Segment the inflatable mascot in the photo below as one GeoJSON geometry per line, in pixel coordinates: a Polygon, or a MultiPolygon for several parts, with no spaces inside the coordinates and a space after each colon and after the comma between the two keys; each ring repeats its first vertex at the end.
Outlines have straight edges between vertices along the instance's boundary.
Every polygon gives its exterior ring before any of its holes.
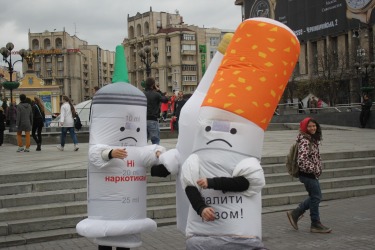
{"type": "Polygon", "coordinates": [[[160,156],[160,161],[161,165],[152,167],[151,175],[155,176],[164,177],[170,174],[177,174],[176,183],[176,199],[177,227],[181,232],[185,233],[188,212],[189,206],[189,202],[183,189],[180,180],[180,169],[183,163],[192,152],[193,142],[191,137],[197,129],[198,111],[199,109],[216,73],[228,45],[233,35],[234,34],[228,33],[224,35],[218,47],[218,51],[212,59],[208,68],[193,95],[188,100],[182,108],[179,120],[179,133],[176,148],[169,150],[161,155],[160,156]]]}
{"type": "Polygon", "coordinates": [[[251,249],[264,246],[261,240],[262,235],[261,218],[261,191],[265,183],[264,175],[260,162],[262,152],[264,133],[272,117],[299,57],[300,45],[294,33],[286,26],[274,20],[265,18],[255,18],[246,20],[240,24],[235,33],[199,111],[198,121],[200,128],[195,135],[193,152],[184,163],[181,170],[181,182],[191,205],[189,209],[186,232],[187,239],[186,244],[188,250],[203,249],[251,249]]]}
{"type": "Polygon", "coordinates": [[[131,248],[141,246],[140,232],[156,230],[156,222],[146,217],[146,168],[159,163],[158,155],[166,150],[158,145],[147,145],[146,116],[147,101],[143,92],[128,83],[126,64],[124,56],[124,50],[122,46],[116,46],[115,71],[112,84],[107,85],[99,90],[95,95],[92,102],[89,150],[88,183],[88,218],[78,223],[76,229],[79,234],[91,239],[99,245],[131,248]]]}

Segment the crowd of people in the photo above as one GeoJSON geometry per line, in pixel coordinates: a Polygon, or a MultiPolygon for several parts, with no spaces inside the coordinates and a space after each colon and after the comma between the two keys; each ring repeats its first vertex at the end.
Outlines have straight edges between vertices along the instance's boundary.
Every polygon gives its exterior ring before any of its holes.
{"type": "MultiPolygon", "coordinates": [[[[40,98],[36,96],[32,99],[23,94],[19,95],[20,102],[17,105],[14,101],[12,107],[8,107],[7,99],[3,99],[0,109],[0,146],[2,146],[4,139],[4,133],[6,126],[12,126],[12,121],[16,128],[17,136],[17,143],[18,147],[17,152],[30,152],[31,140],[31,136],[34,140],[36,145],[36,151],[41,151],[42,143],[42,130],[45,125],[45,107],[40,98]],[[23,133],[25,136],[25,143],[23,140],[23,133]]],[[[76,112],[73,103],[66,95],[62,97],[63,104],[61,108],[60,122],[61,130],[60,145],[56,147],[61,151],[64,149],[66,133],[69,131],[74,143],[74,151],[78,151],[78,141],[74,129],[74,119],[76,112]]]]}

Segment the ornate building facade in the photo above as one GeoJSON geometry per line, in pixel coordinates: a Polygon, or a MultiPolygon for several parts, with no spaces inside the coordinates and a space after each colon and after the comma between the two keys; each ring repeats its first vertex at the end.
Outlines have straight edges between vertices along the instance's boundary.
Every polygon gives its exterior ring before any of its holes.
{"type": "MultiPolygon", "coordinates": [[[[92,97],[92,89],[96,86],[100,87],[111,82],[114,69],[114,61],[115,53],[112,51],[104,50],[96,45],[89,45],[86,41],[82,40],[75,35],[71,35],[64,30],[62,31],[45,31],[41,33],[28,33],[29,47],[35,55],[33,66],[34,73],[43,80],[45,86],[55,85],[59,87],[61,95],[65,95],[71,98],[76,104],[92,97]]],[[[22,65],[25,72],[27,64],[22,65]]]]}

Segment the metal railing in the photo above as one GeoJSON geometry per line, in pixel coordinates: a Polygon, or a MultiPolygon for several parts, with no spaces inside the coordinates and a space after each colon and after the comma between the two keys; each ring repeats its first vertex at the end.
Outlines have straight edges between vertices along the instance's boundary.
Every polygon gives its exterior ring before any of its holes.
{"type": "MultiPolygon", "coordinates": [[[[274,114],[277,115],[299,114],[310,114],[308,113],[314,114],[318,113],[347,112],[360,111],[361,109],[361,103],[341,104],[334,106],[333,107],[329,106],[318,108],[305,108],[299,109],[298,104],[299,103],[287,103],[283,104],[279,104],[274,114]]],[[[372,109],[374,109],[375,108],[375,104],[373,101],[372,109]]]]}

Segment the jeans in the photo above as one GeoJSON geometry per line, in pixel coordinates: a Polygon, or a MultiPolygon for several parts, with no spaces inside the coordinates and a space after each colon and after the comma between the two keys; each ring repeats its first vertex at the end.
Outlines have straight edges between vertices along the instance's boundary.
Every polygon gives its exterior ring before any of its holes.
{"type": "Polygon", "coordinates": [[[158,121],[151,120],[147,120],[147,137],[148,141],[150,139],[153,145],[154,144],[158,144],[159,146],[160,140],[160,130],[158,121]]]}
{"type": "Polygon", "coordinates": [[[78,144],[77,136],[76,135],[73,127],[62,127],[61,134],[60,143],[63,148],[65,145],[65,140],[68,130],[69,132],[71,137],[73,141],[73,142],[75,145],[78,144]]]}
{"type": "Polygon", "coordinates": [[[311,221],[312,223],[320,221],[319,209],[319,205],[322,198],[322,196],[319,181],[318,179],[314,179],[307,177],[303,176],[299,176],[299,178],[300,182],[304,184],[305,188],[308,193],[309,197],[304,200],[303,202],[299,204],[299,207],[303,212],[309,209],[310,209],[310,213],[311,221]]]}

